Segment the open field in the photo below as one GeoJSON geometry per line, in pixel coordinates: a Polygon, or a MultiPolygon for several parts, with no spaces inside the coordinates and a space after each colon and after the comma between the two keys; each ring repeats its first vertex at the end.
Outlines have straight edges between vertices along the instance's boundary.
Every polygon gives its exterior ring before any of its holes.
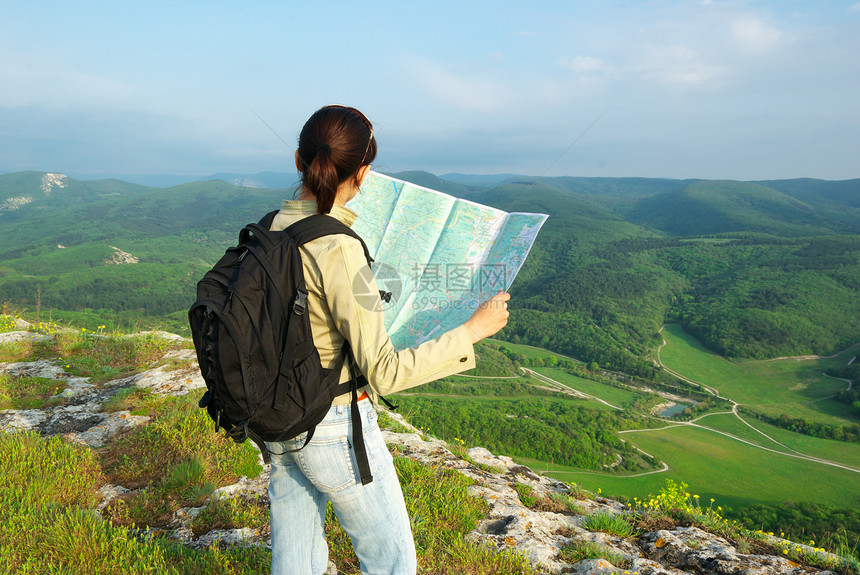
{"type": "Polygon", "coordinates": [[[618,407],[627,408],[631,407],[637,400],[644,404],[656,401],[654,397],[648,394],[636,392],[604,384],[572,375],[560,369],[554,368],[534,368],[535,371],[579,391],[599,398],[618,407]]]}
{"type": "Polygon", "coordinates": [[[790,453],[792,449],[801,453],[860,468],[860,444],[813,437],[788,431],[775,426],[746,417],[743,418],[756,428],[788,448],[784,449],[755,431],[732,415],[726,414],[717,414],[707,416],[696,421],[701,425],[730,433],[772,449],[782,450],[790,453]]]}
{"type": "Polygon", "coordinates": [[[774,416],[784,414],[796,418],[804,418],[831,424],[853,423],[850,405],[835,401],[832,397],[847,386],[846,382],[825,376],[822,372],[827,368],[845,364],[856,354],[859,346],[844,351],[832,358],[806,359],[791,358],[759,361],[730,361],[703,348],[700,343],[676,325],[664,327],[663,336],[667,344],[661,349],[660,358],[667,368],[686,377],[719,390],[721,395],[758,411],[774,416]]]}
{"type": "Polygon", "coordinates": [[[674,324],[663,327],[662,335],[667,344],[659,350],[659,357],[664,366],[671,370],[681,374],[688,379],[719,389],[743,377],[745,373],[742,367],[708,350],[697,340],[685,332],[680,326],[674,324]]]}
{"type": "Polygon", "coordinates": [[[756,503],[775,503],[791,500],[800,500],[820,503],[842,508],[857,508],[860,504],[860,474],[816,463],[767,452],[735,441],[707,430],[687,427],[674,427],[665,430],[624,433],[623,438],[667,463],[671,469],[667,472],[628,478],[608,474],[570,471],[551,474],[561,480],[577,482],[592,490],[602,489],[604,494],[640,498],[658,492],[668,478],[688,483],[690,493],[699,495],[703,504],[708,504],[711,497],[716,500],[715,505],[741,507],[756,503]]]}

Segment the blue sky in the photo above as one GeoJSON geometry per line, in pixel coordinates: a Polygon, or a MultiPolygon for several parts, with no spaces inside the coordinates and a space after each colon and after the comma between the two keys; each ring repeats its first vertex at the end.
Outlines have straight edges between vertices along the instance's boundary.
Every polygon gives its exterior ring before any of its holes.
{"type": "Polygon", "coordinates": [[[210,174],[218,172],[292,171],[292,153],[256,115],[292,146],[305,119],[322,104],[339,103],[360,107],[374,123],[380,150],[374,169],[385,171],[420,169],[442,174],[449,172],[732,179],[746,180],[803,177],[841,179],[860,178],[860,2],[782,0],[594,2],[565,1],[305,2],[22,2],[0,1],[0,173],[29,169],[84,174],[210,174]]]}

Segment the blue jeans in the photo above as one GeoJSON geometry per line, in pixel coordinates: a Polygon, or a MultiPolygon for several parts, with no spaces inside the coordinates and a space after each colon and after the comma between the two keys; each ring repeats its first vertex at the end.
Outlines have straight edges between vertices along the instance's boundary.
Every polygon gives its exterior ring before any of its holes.
{"type": "Polygon", "coordinates": [[[324,530],[326,505],[329,500],[340,523],[349,536],[359,561],[362,574],[413,575],[418,567],[410,523],[398,478],[378,425],[376,412],[370,400],[359,401],[365,443],[373,478],[371,483],[362,486],[357,470],[353,448],[350,406],[332,406],[323,421],[317,426],[311,442],[297,453],[282,453],[289,449],[295,449],[304,445],[305,433],[290,441],[267,443],[272,453],[269,492],[270,503],[273,575],[321,575],[328,568],[328,550],[324,530]]]}

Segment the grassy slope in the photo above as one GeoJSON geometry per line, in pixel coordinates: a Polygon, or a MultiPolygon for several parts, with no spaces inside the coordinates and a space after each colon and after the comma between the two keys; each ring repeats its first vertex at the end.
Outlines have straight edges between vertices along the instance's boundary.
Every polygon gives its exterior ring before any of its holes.
{"type": "Polygon", "coordinates": [[[706,500],[712,497],[721,505],[738,508],[755,503],[774,504],[789,500],[800,500],[825,504],[840,508],[855,508],[860,505],[860,492],[856,473],[767,452],[749,447],[707,430],[675,427],[662,431],[639,432],[624,434],[624,438],[667,463],[670,468],[668,472],[633,478],[615,477],[574,472],[556,475],[561,479],[580,482],[590,489],[602,488],[605,493],[629,497],[656,494],[668,478],[689,483],[691,493],[696,493],[706,500]]]}
{"type": "Polygon", "coordinates": [[[850,225],[845,229],[842,222],[828,221],[810,205],[766,186],[747,182],[725,181],[708,181],[693,183],[685,188],[641,200],[631,214],[631,221],[681,236],[701,235],[742,231],[774,234],[785,237],[815,235],[830,229],[836,224],[845,231],[856,231],[856,226],[850,225]]]}
{"type": "Polygon", "coordinates": [[[698,421],[702,425],[732,434],[765,447],[782,451],[787,453],[798,452],[805,454],[811,454],[832,461],[860,468],[860,444],[818,438],[796,433],[762,422],[748,418],[744,420],[761,433],[754,430],[732,415],[726,414],[710,414],[698,421]]]}
{"type": "MultiPolygon", "coordinates": [[[[34,432],[0,433],[0,545],[0,573],[174,574],[255,574],[269,571],[270,551],[263,546],[237,546],[224,550],[218,545],[198,551],[162,535],[179,507],[207,507],[190,525],[197,535],[220,528],[248,528],[264,535],[269,523],[267,505],[252,497],[212,501],[209,496],[216,487],[232,484],[242,476],[254,477],[261,471],[256,448],[249,442],[239,445],[214,430],[210,419],[197,405],[198,392],[180,396],[161,396],[146,389],[106,387],[104,411],[131,410],[134,414],[150,416],[149,421],[112,437],[105,446],[94,450],[57,436],[45,438],[34,432]],[[121,495],[100,512],[93,511],[102,498],[95,491],[106,483],[140,489],[121,495]],[[156,530],[151,538],[140,536],[146,529],[156,530]]],[[[456,472],[431,468],[402,457],[394,457],[413,525],[421,572],[528,575],[533,572],[523,558],[464,539],[486,512],[486,505],[469,494],[470,481],[456,472]]],[[[151,367],[164,353],[189,345],[147,336],[130,337],[73,332],[52,325],[49,340],[0,344],[2,361],[45,359],[62,362],[66,374],[87,377],[97,387],[110,380],[151,367]]],[[[16,376],[0,376],[0,402],[17,409],[55,403],[56,381],[35,382],[16,376]]],[[[357,562],[347,536],[331,513],[325,521],[331,557],[340,572],[356,572],[357,562]]],[[[12,317],[0,315],[0,331],[16,330],[12,317]]]]}
{"type": "Polygon", "coordinates": [[[762,412],[778,416],[783,413],[796,418],[806,418],[833,424],[852,422],[850,406],[833,400],[832,396],[847,386],[846,382],[822,375],[824,369],[845,363],[857,353],[857,346],[842,352],[833,358],[809,359],[802,360],[790,359],[755,361],[731,361],[706,350],[697,340],[673,324],[663,329],[663,337],[669,343],[661,349],[660,356],[665,366],[696,381],[718,389],[722,395],[762,412]]]}

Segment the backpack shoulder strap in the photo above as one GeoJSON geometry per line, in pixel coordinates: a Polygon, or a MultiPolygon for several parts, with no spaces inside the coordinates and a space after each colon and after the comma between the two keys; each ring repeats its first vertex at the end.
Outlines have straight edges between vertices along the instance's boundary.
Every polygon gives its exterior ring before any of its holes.
{"type": "Polygon", "coordinates": [[[335,234],[343,234],[348,235],[358,240],[361,244],[367,261],[369,266],[374,261],[363,239],[352,229],[344,223],[329,215],[315,214],[302,219],[295,223],[289,226],[286,230],[294,239],[297,245],[301,246],[303,244],[323,236],[335,234]]]}
{"type": "Polygon", "coordinates": [[[270,229],[273,221],[276,216],[280,210],[274,210],[265,215],[258,223],[258,224],[266,229],[270,229]]]}

